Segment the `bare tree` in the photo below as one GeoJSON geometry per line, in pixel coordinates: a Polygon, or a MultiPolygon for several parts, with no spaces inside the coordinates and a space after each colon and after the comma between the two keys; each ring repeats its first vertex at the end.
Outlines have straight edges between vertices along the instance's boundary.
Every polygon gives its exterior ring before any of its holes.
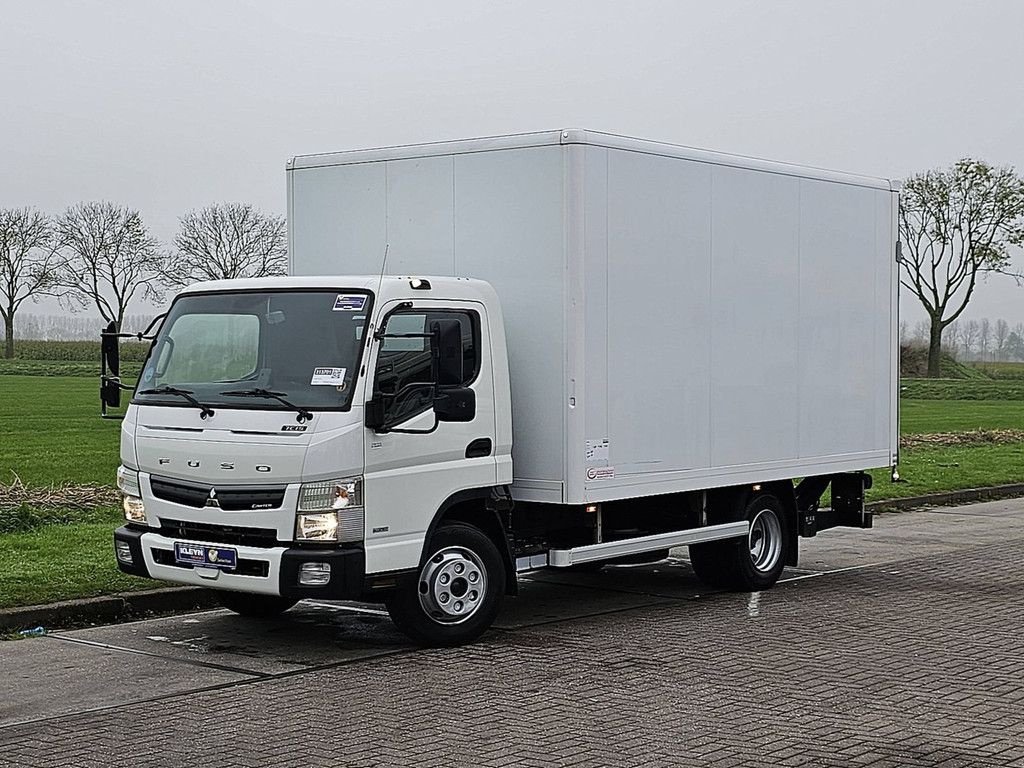
{"type": "Polygon", "coordinates": [[[991,324],[989,318],[983,318],[980,322],[979,326],[978,345],[981,361],[985,361],[989,352],[992,333],[991,324]]]}
{"type": "Polygon", "coordinates": [[[978,341],[980,330],[978,322],[972,319],[962,325],[962,336],[965,353],[965,358],[970,358],[974,355],[978,341]]]}
{"type": "Polygon", "coordinates": [[[901,283],[916,295],[930,318],[928,375],[938,376],[940,371],[942,329],[962,314],[973,294],[978,275],[985,273],[1011,274],[1009,247],[1024,242],[1024,181],[1011,167],[995,168],[978,160],[962,159],[948,169],[928,171],[906,180],[901,196],[900,225],[902,249],[901,283]]]}
{"type": "Polygon", "coordinates": [[[263,213],[249,204],[233,203],[211,204],[199,211],[191,211],[181,217],[179,230],[174,240],[174,258],[170,260],[165,270],[164,279],[168,285],[179,286],[203,280],[227,279],[285,274],[287,267],[286,225],[283,217],[263,213]]]}
{"type": "Polygon", "coordinates": [[[134,298],[140,295],[150,300],[158,300],[162,297],[158,281],[164,266],[164,259],[156,239],[149,234],[138,211],[106,202],[89,202],[69,207],[57,220],[57,229],[64,256],[57,281],[67,289],[66,300],[73,308],[83,308],[94,304],[105,321],[112,322],[120,329],[127,309],[134,298]]]}
{"type": "Polygon", "coordinates": [[[25,300],[48,294],[52,295],[57,291],[54,282],[57,258],[53,245],[53,231],[51,223],[47,216],[38,211],[27,208],[15,209],[0,209],[0,316],[3,320],[5,333],[5,358],[13,358],[15,343],[14,333],[15,317],[25,300]]]}
{"type": "Polygon", "coordinates": [[[1006,359],[1006,349],[1007,341],[1010,331],[1007,321],[1000,318],[995,322],[993,339],[994,343],[995,358],[998,362],[1006,359]]]}
{"type": "Polygon", "coordinates": [[[928,321],[920,320],[915,323],[913,330],[912,341],[919,343],[927,343],[929,336],[929,331],[930,325],[928,321]]]}

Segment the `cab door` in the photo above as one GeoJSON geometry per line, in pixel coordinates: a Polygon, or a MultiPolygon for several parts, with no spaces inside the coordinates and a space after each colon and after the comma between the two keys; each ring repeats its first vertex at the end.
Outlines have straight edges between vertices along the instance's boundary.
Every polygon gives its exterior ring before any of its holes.
{"type": "Polygon", "coordinates": [[[381,324],[383,334],[403,336],[372,341],[366,399],[383,397],[386,422],[398,431],[381,433],[364,427],[365,448],[364,501],[366,512],[366,573],[377,573],[418,567],[427,528],[445,500],[459,491],[492,487],[496,484],[495,425],[492,366],[487,313],[479,302],[422,301],[392,302],[385,306],[381,324]],[[460,326],[463,349],[463,385],[475,391],[476,407],[472,421],[437,423],[430,389],[432,371],[429,339],[424,338],[435,320],[457,320],[460,326]]]}

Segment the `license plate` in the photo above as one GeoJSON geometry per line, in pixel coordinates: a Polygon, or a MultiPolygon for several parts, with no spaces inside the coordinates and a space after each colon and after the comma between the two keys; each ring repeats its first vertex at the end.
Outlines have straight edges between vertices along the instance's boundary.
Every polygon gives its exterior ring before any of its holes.
{"type": "Polygon", "coordinates": [[[225,547],[175,542],[174,549],[176,562],[196,566],[212,567],[224,570],[234,570],[237,566],[237,550],[225,547]]]}

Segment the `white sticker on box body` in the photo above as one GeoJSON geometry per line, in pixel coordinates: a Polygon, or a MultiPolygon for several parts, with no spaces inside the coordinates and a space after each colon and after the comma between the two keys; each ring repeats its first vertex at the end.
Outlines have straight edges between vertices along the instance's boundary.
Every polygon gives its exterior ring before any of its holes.
{"type": "Polygon", "coordinates": [[[586,462],[601,462],[609,460],[609,438],[605,438],[598,440],[585,440],[585,458],[586,462]]]}
{"type": "Polygon", "coordinates": [[[318,367],[314,369],[310,384],[312,386],[343,386],[347,368],[323,367],[318,367]]]}
{"type": "Polygon", "coordinates": [[[613,479],[615,476],[615,471],[614,467],[591,467],[586,470],[586,478],[589,480],[600,480],[613,479]]]}
{"type": "Polygon", "coordinates": [[[367,296],[363,294],[338,294],[332,311],[362,311],[365,306],[367,296]]]}

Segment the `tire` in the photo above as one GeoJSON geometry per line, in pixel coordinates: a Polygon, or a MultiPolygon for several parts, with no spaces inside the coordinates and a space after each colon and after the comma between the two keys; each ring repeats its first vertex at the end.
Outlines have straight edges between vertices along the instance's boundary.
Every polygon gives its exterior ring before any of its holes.
{"type": "Polygon", "coordinates": [[[472,642],[488,629],[498,614],[505,591],[506,569],[501,554],[491,539],[479,529],[464,523],[440,525],[428,544],[428,552],[415,579],[410,579],[385,598],[385,605],[396,627],[418,644],[426,646],[453,646],[472,642]]]}
{"type": "Polygon", "coordinates": [[[751,498],[745,507],[742,518],[751,523],[750,533],[744,538],[729,539],[690,546],[691,565],[699,578],[709,586],[739,591],[757,591],[769,588],[775,584],[785,567],[785,555],[788,539],[792,532],[788,530],[787,519],[783,505],[774,494],[761,493],[751,498]]]}
{"type": "Polygon", "coordinates": [[[222,607],[230,610],[239,615],[250,618],[268,619],[273,618],[288,610],[298,602],[296,599],[286,598],[276,596],[227,591],[217,591],[217,597],[222,607]]]}

